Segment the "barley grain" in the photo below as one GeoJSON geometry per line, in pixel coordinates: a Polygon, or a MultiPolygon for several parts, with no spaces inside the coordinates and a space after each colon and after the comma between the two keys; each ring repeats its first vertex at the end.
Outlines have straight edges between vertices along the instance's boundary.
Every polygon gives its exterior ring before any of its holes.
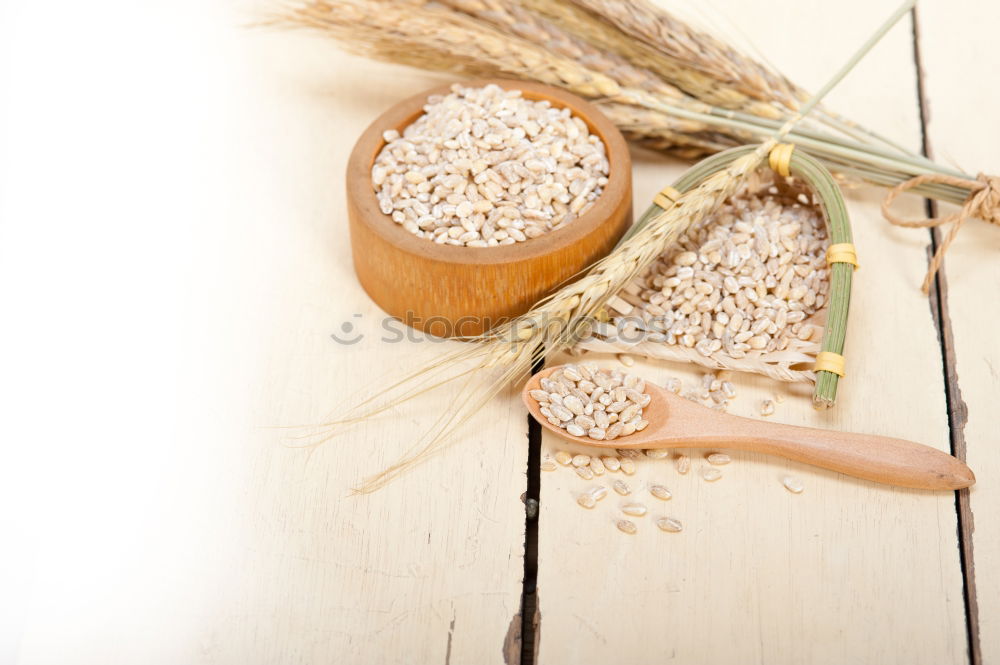
{"type": "Polygon", "coordinates": [[[678,473],[683,475],[689,471],[690,467],[690,459],[687,455],[681,454],[675,458],[675,467],[678,473]]]}
{"type": "Polygon", "coordinates": [[[596,456],[591,458],[589,467],[596,476],[604,475],[606,469],[603,463],[600,458],[596,456]]]}
{"type": "Polygon", "coordinates": [[[620,495],[625,496],[631,494],[631,489],[629,485],[620,479],[616,479],[612,485],[613,489],[620,495]]]}
{"type": "Polygon", "coordinates": [[[645,505],[640,503],[629,503],[621,506],[621,512],[627,515],[639,517],[643,516],[647,513],[647,509],[645,505]]]}
{"type": "Polygon", "coordinates": [[[773,400],[764,400],[761,405],[760,411],[760,415],[766,417],[774,414],[775,410],[775,406],[773,400]]]}
{"type": "Polygon", "coordinates": [[[600,501],[607,496],[608,491],[606,487],[602,486],[596,486],[587,491],[596,501],[600,501]]]}
{"type": "Polygon", "coordinates": [[[719,466],[720,465],[725,465],[730,463],[731,459],[729,455],[722,453],[711,453],[706,456],[706,459],[710,464],[719,466]]]}
{"type": "Polygon", "coordinates": [[[607,470],[612,472],[616,472],[621,469],[621,465],[620,461],[617,457],[611,456],[602,456],[601,460],[607,470]]]}
{"type": "Polygon", "coordinates": [[[648,449],[644,451],[646,457],[657,460],[662,459],[669,457],[671,453],[669,449],[648,449]]]}
{"type": "Polygon", "coordinates": [[[627,475],[634,475],[636,472],[636,467],[634,461],[630,458],[623,458],[621,461],[621,471],[627,475]]]}
{"type": "Polygon", "coordinates": [[[798,494],[804,491],[804,485],[799,479],[789,476],[782,477],[782,483],[787,490],[793,493],[798,494]]]}
{"type": "Polygon", "coordinates": [[[655,484],[650,486],[649,490],[652,495],[657,498],[665,501],[672,499],[672,494],[669,489],[662,485],[655,484]]]}
{"type": "Polygon", "coordinates": [[[616,527],[621,531],[627,534],[632,535],[637,534],[637,527],[635,523],[629,520],[624,519],[616,520],[616,527]]]}
{"type": "Polygon", "coordinates": [[[706,467],[701,470],[701,475],[703,479],[709,482],[713,482],[721,478],[722,474],[718,469],[713,468],[709,467],[706,467]]]}
{"type": "Polygon", "coordinates": [[[596,499],[590,492],[585,492],[577,495],[576,500],[579,505],[584,508],[591,509],[595,507],[596,503],[596,499]]]}
{"type": "Polygon", "coordinates": [[[548,456],[547,456],[540,462],[540,470],[548,472],[555,471],[557,468],[557,464],[555,460],[548,456]]]}
{"type": "Polygon", "coordinates": [[[572,394],[567,396],[562,400],[563,404],[562,405],[576,416],[583,415],[584,404],[580,398],[572,394]]]}
{"type": "Polygon", "coordinates": [[[579,476],[585,480],[593,480],[594,476],[592,471],[588,465],[583,467],[573,467],[578,476],[579,476]]]}
{"type": "Polygon", "coordinates": [[[572,463],[573,455],[569,452],[562,450],[558,450],[555,455],[555,460],[560,464],[564,466],[568,466],[572,463]]]}
{"type": "Polygon", "coordinates": [[[573,419],[574,415],[570,410],[560,405],[554,403],[549,407],[552,413],[555,418],[558,418],[561,423],[567,423],[573,419]]]}
{"type": "Polygon", "coordinates": [[[683,528],[682,524],[678,519],[667,517],[661,517],[656,520],[656,525],[662,530],[666,532],[680,532],[683,528]]]}

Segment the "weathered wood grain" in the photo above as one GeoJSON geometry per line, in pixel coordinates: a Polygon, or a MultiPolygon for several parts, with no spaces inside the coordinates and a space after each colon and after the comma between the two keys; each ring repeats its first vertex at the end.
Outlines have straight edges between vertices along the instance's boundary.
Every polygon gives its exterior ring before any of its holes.
{"type": "MultiPolygon", "coordinates": [[[[955,442],[979,475],[980,481],[960,502],[971,511],[965,517],[966,573],[973,586],[970,601],[977,613],[971,629],[980,649],[978,664],[1000,661],[1000,524],[995,511],[1000,502],[1000,435],[996,422],[996,405],[1000,392],[1000,348],[995,330],[1000,322],[1000,268],[997,263],[997,251],[1000,247],[1000,229],[977,220],[967,222],[946,256],[944,272],[947,308],[944,326],[950,326],[951,377],[955,442]]],[[[927,146],[936,159],[954,163],[970,173],[997,173],[1000,168],[1000,130],[995,123],[1000,107],[1000,93],[992,83],[1000,59],[996,47],[996,26],[1000,20],[1000,9],[995,4],[964,1],[955,3],[929,2],[919,6],[917,33],[927,110],[927,146]]],[[[953,212],[954,206],[939,206],[941,215],[953,212]]]]}

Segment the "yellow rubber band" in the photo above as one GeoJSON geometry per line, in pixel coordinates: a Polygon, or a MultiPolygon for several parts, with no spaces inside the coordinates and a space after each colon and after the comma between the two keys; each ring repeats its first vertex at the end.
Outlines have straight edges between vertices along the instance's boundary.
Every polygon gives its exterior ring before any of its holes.
{"type": "Polygon", "coordinates": [[[778,143],[769,153],[768,159],[771,169],[783,177],[790,177],[790,160],[796,144],[786,143],[778,143]]]}
{"type": "Polygon", "coordinates": [[[826,253],[826,259],[828,264],[839,263],[847,263],[853,265],[855,269],[859,269],[855,246],[851,243],[837,243],[829,246],[826,253]]]}
{"type": "Polygon", "coordinates": [[[814,371],[829,371],[841,377],[845,377],[845,357],[839,354],[827,351],[821,351],[818,355],[814,367],[814,371]]]}
{"type": "Polygon", "coordinates": [[[671,207],[681,196],[681,194],[678,190],[671,186],[667,186],[654,196],[653,203],[665,210],[671,207]]]}

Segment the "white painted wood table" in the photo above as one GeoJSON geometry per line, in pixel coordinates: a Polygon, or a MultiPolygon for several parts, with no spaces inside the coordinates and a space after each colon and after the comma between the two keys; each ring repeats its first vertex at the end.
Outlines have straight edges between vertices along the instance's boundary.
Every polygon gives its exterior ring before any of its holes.
{"type": "MultiPolygon", "coordinates": [[[[713,485],[662,462],[643,464],[635,483],[659,478],[675,491],[668,512],[684,520],[685,532],[664,535],[645,518],[635,538],[615,532],[611,499],[586,514],[573,502],[574,474],[538,472],[537,455],[554,452],[557,442],[532,430],[513,392],[495,400],[460,431],[460,443],[372,496],[351,495],[359,479],[394,461],[433,420],[448,391],[391,411],[314,450],[298,449],[285,426],[318,422],[347,401],[456,344],[386,340],[383,316],[357,285],[350,262],[342,182],[349,147],[369,121],[392,103],[443,79],[343,55],[320,36],[247,28],[266,2],[8,2],[2,9],[0,286],[20,325],[3,326],[8,462],[2,471],[4,528],[11,540],[0,577],[0,662],[22,665],[381,663],[1000,663],[1000,436],[996,422],[1000,360],[1000,231],[976,220],[961,232],[930,300],[919,294],[931,233],[890,227],[879,215],[880,190],[864,187],[847,193],[862,269],[857,273],[848,340],[849,373],[837,409],[820,414],[791,390],[773,418],[777,421],[911,438],[966,457],[980,480],[970,493],[930,493],[893,489],[756,454],[738,454],[713,485]],[[803,480],[806,492],[791,496],[778,482],[788,472],[803,480]],[[526,519],[524,498],[539,499],[538,519],[526,519]]],[[[831,95],[829,106],[913,148],[976,172],[1000,172],[1000,93],[992,82],[1000,60],[995,35],[1000,9],[989,2],[924,0],[831,95]]],[[[688,10],[738,27],[778,69],[808,88],[820,85],[893,7],[894,1],[744,3],[716,0],[711,11],[688,4],[688,10]]],[[[636,210],[687,165],[638,150],[634,153],[636,210]]],[[[752,416],[777,386],[763,379],[741,376],[732,412],[752,416]]],[[[637,367],[654,379],[700,376],[691,368],[642,362],[637,367]]],[[[898,205],[910,216],[926,214],[923,201],[911,197],[898,205]]]]}

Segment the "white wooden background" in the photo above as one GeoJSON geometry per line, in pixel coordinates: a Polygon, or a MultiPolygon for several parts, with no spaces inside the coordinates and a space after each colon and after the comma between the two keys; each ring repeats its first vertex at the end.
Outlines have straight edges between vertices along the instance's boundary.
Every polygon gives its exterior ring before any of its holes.
{"type": "MultiPolygon", "coordinates": [[[[538,663],[1000,663],[1000,442],[994,414],[1000,388],[998,229],[970,222],[948,257],[941,291],[930,302],[918,293],[930,234],[889,227],[878,214],[879,190],[852,190],[849,201],[860,258],[848,342],[849,373],[837,410],[819,414],[790,392],[774,420],[898,436],[965,451],[980,482],[962,497],[892,489],[758,455],[738,454],[714,485],[660,462],[644,464],[632,484],[660,478],[675,491],[667,509],[686,523],[683,534],[658,533],[647,516],[631,539],[613,529],[613,498],[587,513],[572,501],[578,479],[563,470],[540,477],[540,510],[527,558],[530,617],[522,617],[528,451],[527,417],[512,394],[496,400],[462,431],[459,444],[375,495],[351,496],[356,481],[396,458],[434,418],[442,396],[395,410],[311,452],[296,449],[280,426],[315,422],[362,392],[442,351],[442,344],[382,342],[381,315],[353,280],[344,218],[343,169],[354,138],[385,107],[442,79],[343,55],[321,37],[247,28],[266,2],[8,2],[0,8],[0,288],[9,315],[1,327],[6,462],[0,466],[0,525],[9,540],[0,559],[0,663],[35,664],[516,663],[522,657],[522,623],[539,626],[525,652],[538,663]],[[777,481],[789,471],[803,480],[807,491],[793,497],[777,481]],[[333,343],[345,321],[363,338],[353,346],[333,343]]],[[[904,143],[969,170],[1000,172],[1000,97],[992,80],[1000,61],[994,42],[1000,9],[987,2],[922,0],[914,19],[899,25],[831,96],[829,106],[904,143]]],[[[684,12],[742,33],[781,71],[808,88],[820,85],[896,4],[893,0],[756,4],[717,0],[710,5],[678,2],[684,12]]],[[[686,165],[636,150],[635,209],[686,165]]],[[[741,377],[733,411],[750,416],[775,385],[741,377]]],[[[685,367],[641,365],[652,378],[699,376],[685,367]]],[[[925,209],[915,198],[901,205],[914,217],[925,209]]]]}

